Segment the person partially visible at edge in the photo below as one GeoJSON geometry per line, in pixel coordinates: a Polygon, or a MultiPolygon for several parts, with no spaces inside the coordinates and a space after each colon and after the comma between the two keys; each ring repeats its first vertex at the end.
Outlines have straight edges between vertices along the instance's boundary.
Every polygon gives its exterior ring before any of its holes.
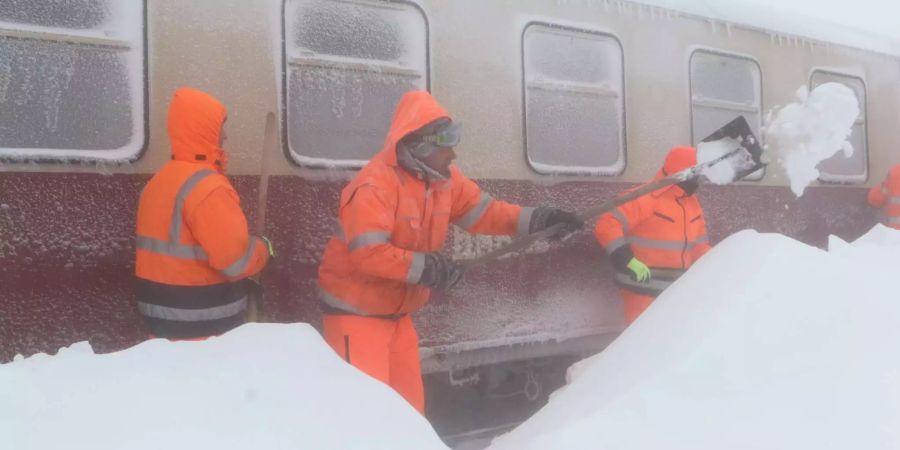
{"type": "Polygon", "coordinates": [[[461,279],[462,271],[458,265],[440,253],[451,223],[475,234],[521,235],[535,232],[562,223],[560,235],[580,228],[582,223],[574,214],[554,208],[527,208],[493,199],[452,165],[462,129],[427,91],[413,91],[405,94],[399,102],[383,150],[373,158],[342,191],[339,208],[339,227],[328,243],[319,270],[320,297],[323,302],[323,334],[329,345],[344,359],[364,372],[392,387],[423,415],[425,404],[419,357],[418,338],[410,314],[419,310],[427,303],[432,291],[449,289],[461,279]]]}
{"type": "Polygon", "coordinates": [[[890,168],[886,178],[882,183],[871,188],[868,194],[868,201],[871,206],[882,209],[885,216],[884,220],[886,225],[895,229],[900,229],[900,165],[895,165],[890,168]]]}
{"type": "MultiPolygon", "coordinates": [[[[658,295],[711,248],[707,235],[703,210],[695,194],[700,184],[695,178],[653,192],[626,203],[611,211],[600,216],[595,227],[596,238],[606,251],[615,270],[614,276],[624,302],[625,322],[630,325],[653,301],[658,295]]],[[[688,168],[697,164],[696,150],[691,147],[674,147],[667,155],[663,166],[655,176],[654,181],[688,168]]]]}
{"type": "Polygon", "coordinates": [[[250,284],[246,280],[259,272],[269,260],[271,245],[267,239],[249,235],[247,221],[241,209],[239,196],[224,174],[227,168],[227,156],[221,147],[225,140],[226,108],[214,97],[192,88],[180,88],[175,93],[169,109],[168,129],[172,150],[171,159],[149,181],[141,194],[137,212],[135,285],[138,309],[152,336],[173,339],[201,338],[221,334],[244,323],[250,284]]]}

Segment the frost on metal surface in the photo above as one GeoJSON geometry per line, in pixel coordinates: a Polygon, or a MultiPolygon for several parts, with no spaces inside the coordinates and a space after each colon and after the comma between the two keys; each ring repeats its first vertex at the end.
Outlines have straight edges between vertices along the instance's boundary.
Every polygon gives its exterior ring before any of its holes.
{"type": "Polygon", "coordinates": [[[4,0],[0,5],[0,20],[18,23],[50,27],[57,27],[75,29],[88,29],[96,27],[104,23],[110,12],[108,0],[69,0],[65,1],[15,0],[4,0]]]}
{"type": "Polygon", "coordinates": [[[524,62],[527,154],[531,167],[544,174],[567,173],[610,175],[619,173],[624,167],[624,108],[622,48],[613,37],[585,30],[574,30],[541,24],[534,24],[527,27],[524,37],[524,62]]]}
{"type": "Polygon", "coordinates": [[[396,105],[403,93],[410,90],[426,88],[428,76],[426,19],[416,7],[404,3],[381,1],[361,1],[331,2],[319,0],[288,0],[285,16],[287,73],[288,145],[295,160],[301,164],[322,167],[359,167],[381,149],[396,105]]]}
{"type": "Polygon", "coordinates": [[[0,3],[0,155],[15,158],[87,159],[120,160],[135,156],[144,143],[144,87],[143,0],[86,0],[65,2],[44,0],[29,1],[7,1],[0,3]]]}

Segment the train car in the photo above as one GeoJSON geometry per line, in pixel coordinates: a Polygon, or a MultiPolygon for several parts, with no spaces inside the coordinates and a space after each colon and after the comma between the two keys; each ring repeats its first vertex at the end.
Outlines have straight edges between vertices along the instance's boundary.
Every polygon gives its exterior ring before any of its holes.
{"type": "MultiPolygon", "coordinates": [[[[217,95],[229,109],[229,171],[252,227],[272,238],[279,254],[264,274],[263,320],[318,323],[317,267],[333,226],[340,189],[381,146],[397,99],[408,89],[429,89],[464,126],[457,165],[495,198],[530,205],[550,205],[581,210],[599,204],[624,189],[653,177],[669,147],[696,142],[737,115],[744,115],[759,134],[768,109],[793,101],[797,88],[835,80],[855,90],[862,108],[852,138],[856,153],[823,162],[821,180],[797,200],[774,165],[736,185],[700,187],[712,243],[744,228],[780,233],[823,247],[830,233],[852,240],[878,221],[877,213],[866,206],[865,193],[900,157],[893,149],[900,112],[900,66],[896,55],[793,35],[786,31],[722,21],[627,1],[240,0],[0,0],[0,362],[88,339],[97,351],[115,351],[146,339],[132,293],[136,203],[144,183],[170,157],[165,115],[173,91],[189,85],[217,95]]],[[[422,342],[424,371],[462,376],[460,370],[492,364],[599,351],[625,327],[622,310],[603,251],[587,232],[565,242],[545,244],[466,274],[464,282],[450,293],[439,295],[416,318],[422,342]]],[[[507,238],[472,237],[455,229],[448,238],[448,251],[456,258],[471,258],[510,242],[507,238]]]]}

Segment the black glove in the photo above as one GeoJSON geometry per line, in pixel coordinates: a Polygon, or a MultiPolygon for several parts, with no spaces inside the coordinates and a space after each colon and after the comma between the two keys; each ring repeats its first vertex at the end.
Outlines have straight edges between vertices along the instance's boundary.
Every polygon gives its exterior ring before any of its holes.
{"type": "Polygon", "coordinates": [[[420,279],[419,284],[432,289],[441,290],[446,290],[451,288],[461,280],[463,273],[462,267],[451,260],[438,253],[430,253],[426,255],[425,265],[420,279]]]}
{"type": "Polygon", "coordinates": [[[563,224],[559,232],[552,237],[560,238],[567,235],[582,229],[584,225],[583,221],[573,213],[564,210],[548,207],[538,207],[533,211],[529,227],[529,233],[535,233],[546,229],[558,224],[563,224]]]}

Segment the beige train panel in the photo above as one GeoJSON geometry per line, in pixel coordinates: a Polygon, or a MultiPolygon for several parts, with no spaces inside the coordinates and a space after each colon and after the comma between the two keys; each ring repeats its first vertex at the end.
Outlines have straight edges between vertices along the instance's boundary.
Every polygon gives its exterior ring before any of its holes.
{"type": "Polygon", "coordinates": [[[229,174],[259,174],[266,114],[270,111],[277,112],[279,107],[277,77],[280,67],[280,22],[275,21],[280,15],[280,0],[235,1],[207,0],[158,0],[149,2],[149,26],[151,111],[150,116],[151,137],[149,150],[138,164],[141,172],[153,172],[169,158],[169,143],[166,129],[167,109],[172,94],[179,86],[191,86],[208,92],[222,100],[229,112],[226,128],[228,139],[224,146],[229,155],[229,174]]]}

